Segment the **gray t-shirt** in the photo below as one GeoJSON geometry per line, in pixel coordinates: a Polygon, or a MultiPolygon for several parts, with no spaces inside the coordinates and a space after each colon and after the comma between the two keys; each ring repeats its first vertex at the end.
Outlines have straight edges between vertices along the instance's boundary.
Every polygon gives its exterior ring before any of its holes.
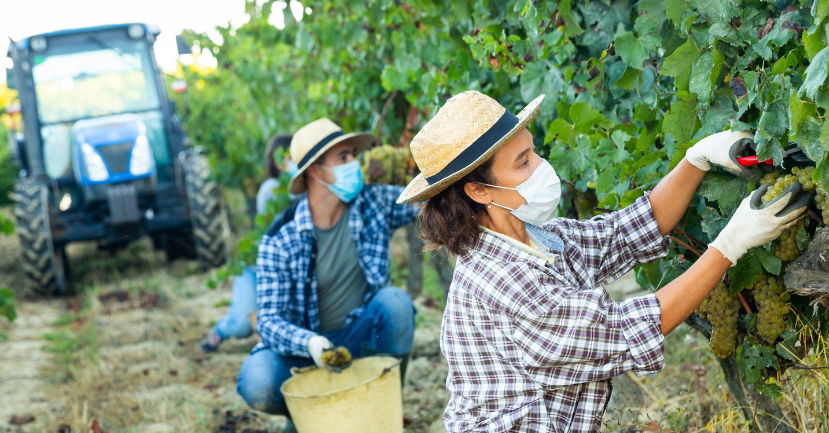
{"type": "Polygon", "coordinates": [[[341,329],[344,324],[344,319],[349,312],[361,304],[368,288],[365,276],[360,266],[357,250],[348,223],[349,210],[347,209],[333,228],[325,229],[315,228],[317,246],[316,269],[318,284],[318,303],[320,322],[320,332],[324,333],[341,329]]]}

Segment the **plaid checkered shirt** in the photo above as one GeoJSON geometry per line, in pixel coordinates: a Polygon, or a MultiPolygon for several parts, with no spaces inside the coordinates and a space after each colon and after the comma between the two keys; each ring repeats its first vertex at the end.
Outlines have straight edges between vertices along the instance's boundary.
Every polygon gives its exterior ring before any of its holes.
{"type": "MultiPolygon", "coordinates": [[[[257,260],[257,319],[256,326],[261,340],[250,353],[269,348],[281,354],[308,357],[307,344],[309,338],[317,334],[319,327],[319,316],[317,294],[317,274],[309,272],[315,240],[315,233],[307,195],[298,203],[293,220],[285,224],[272,236],[264,235],[259,245],[257,260]]],[[[412,221],[418,212],[414,205],[400,205],[395,202],[402,191],[401,187],[386,185],[366,185],[362,192],[349,205],[348,222],[359,257],[359,264],[365,275],[369,288],[364,304],[349,313],[345,321],[346,325],[360,314],[366,303],[374,293],[389,284],[389,241],[394,230],[412,221]]]]}
{"type": "Polygon", "coordinates": [[[611,391],[611,378],[630,370],[640,375],[658,372],[664,367],[660,306],[654,294],[635,297],[621,302],[614,302],[602,286],[618,278],[638,264],[652,261],[666,254],[669,240],[661,234],[646,195],[624,209],[583,221],[555,218],[541,228],[564,243],[561,252],[546,251],[555,260],[547,260],[523,250],[496,234],[485,232],[467,253],[458,258],[441,329],[441,349],[448,362],[447,387],[451,396],[443,418],[448,432],[598,432],[611,391]]]}

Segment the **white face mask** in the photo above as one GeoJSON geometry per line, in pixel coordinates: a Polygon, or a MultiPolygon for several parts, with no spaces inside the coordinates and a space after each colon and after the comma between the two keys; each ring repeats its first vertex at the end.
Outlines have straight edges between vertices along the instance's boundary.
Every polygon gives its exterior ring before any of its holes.
{"type": "Polygon", "coordinates": [[[503,189],[518,191],[527,203],[520,206],[516,209],[512,209],[494,202],[492,204],[507,210],[523,222],[537,226],[540,226],[554,217],[560,200],[561,191],[560,180],[551,164],[545,160],[534,170],[530,177],[515,188],[508,188],[495,185],[482,184],[488,186],[503,189]]]}

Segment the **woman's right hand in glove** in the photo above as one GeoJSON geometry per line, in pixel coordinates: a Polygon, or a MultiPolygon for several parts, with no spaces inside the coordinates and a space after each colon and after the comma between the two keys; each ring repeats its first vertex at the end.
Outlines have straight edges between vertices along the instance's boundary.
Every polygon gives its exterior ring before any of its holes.
{"type": "Polygon", "coordinates": [[[726,226],[709,246],[717,249],[734,265],[737,260],[751,248],[765,244],[778,238],[783,230],[795,224],[797,220],[806,210],[806,206],[812,198],[812,194],[803,192],[801,184],[794,183],[777,197],[764,205],[760,200],[770,185],[763,185],[743,200],[726,226]]]}

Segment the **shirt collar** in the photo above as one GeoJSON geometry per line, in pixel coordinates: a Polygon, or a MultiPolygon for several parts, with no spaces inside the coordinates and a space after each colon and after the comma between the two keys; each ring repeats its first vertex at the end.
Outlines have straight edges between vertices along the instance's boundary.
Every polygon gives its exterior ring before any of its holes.
{"type": "MultiPolygon", "coordinates": [[[[314,232],[314,227],[310,209],[310,205],[308,195],[306,194],[300,199],[295,212],[294,220],[296,224],[298,232],[304,232],[309,231],[314,232]]],[[[365,193],[367,192],[365,186],[360,193],[348,206],[349,210],[348,214],[356,214],[349,217],[350,225],[356,224],[356,227],[353,227],[358,233],[362,231],[362,221],[359,217],[359,211],[362,207],[362,203],[366,201],[365,193]]]]}
{"type": "Polygon", "coordinates": [[[556,257],[552,255],[546,254],[538,249],[534,248],[508,236],[491,230],[485,227],[481,227],[483,231],[479,239],[478,245],[475,249],[497,260],[509,260],[513,258],[534,263],[540,266],[555,263],[556,257]]]}

